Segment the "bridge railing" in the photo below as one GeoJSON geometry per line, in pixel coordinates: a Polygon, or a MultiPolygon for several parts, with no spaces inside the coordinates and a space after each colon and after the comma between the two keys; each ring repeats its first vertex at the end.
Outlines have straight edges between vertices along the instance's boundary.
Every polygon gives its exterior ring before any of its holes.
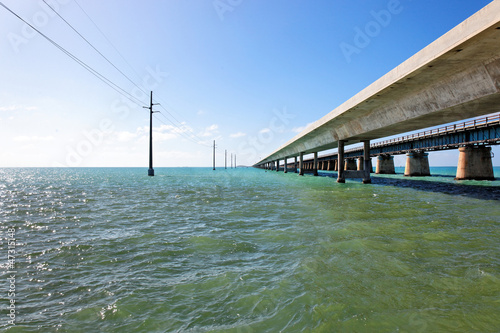
{"type": "Polygon", "coordinates": [[[371,147],[379,147],[391,144],[399,143],[411,140],[425,138],[430,136],[449,133],[457,131],[462,131],[468,129],[475,128],[481,126],[486,126],[492,124],[500,123],[500,113],[492,116],[479,118],[461,123],[438,128],[429,130],[400,137],[372,144],[371,147]]]}

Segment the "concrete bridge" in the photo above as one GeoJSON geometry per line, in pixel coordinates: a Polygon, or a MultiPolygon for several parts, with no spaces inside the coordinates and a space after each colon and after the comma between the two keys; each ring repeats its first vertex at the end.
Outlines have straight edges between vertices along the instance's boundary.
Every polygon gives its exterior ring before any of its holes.
{"type": "MultiPolygon", "coordinates": [[[[314,123],[284,145],[254,165],[262,168],[266,163],[300,157],[299,168],[303,169],[303,155],[313,153],[317,157],[318,152],[338,147],[338,182],[344,182],[346,178],[363,178],[363,182],[369,183],[370,141],[406,132],[497,112],[500,108],[500,0],[495,0],[391,71],[314,123]],[[364,142],[364,161],[363,170],[357,171],[344,170],[344,145],[364,142]]],[[[463,147],[464,153],[473,159],[480,159],[472,148],[463,147]]],[[[418,165],[419,157],[415,155],[415,160],[418,165]]]]}
{"type": "MultiPolygon", "coordinates": [[[[407,161],[404,175],[409,176],[430,176],[430,170],[427,156],[429,151],[456,149],[462,150],[459,163],[461,167],[457,168],[457,179],[493,180],[494,176],[491,161],[491,148],[487,145],[500,145],[500,114],[479,118],[461,123],[450,125],[371,144],[370,149],[370,157],[376,157],[376,174],[395,174],[394,155],[407,154],[407,161]]],[[[319,170],[328,171],[338,171],[338,153],[334,153],[303,160],[303,168],[299,170],[301,174],[310,173],[317,175],[319,170]]],[[[363,148],[357,147],[344,151],[344,170],[349,172],[353,170],[362,171],[364,164],[364,153],[363,148]]],[[[284,163],[276,167],[275,163],[266,163],[263,168],[279,171],[299,173],[296,156],[292,163],[284,163]]],[[[359,176],[365,176],[361,171],[359,176]]],[[[369,171],[373,171],[371,164],[369,171]]]]}

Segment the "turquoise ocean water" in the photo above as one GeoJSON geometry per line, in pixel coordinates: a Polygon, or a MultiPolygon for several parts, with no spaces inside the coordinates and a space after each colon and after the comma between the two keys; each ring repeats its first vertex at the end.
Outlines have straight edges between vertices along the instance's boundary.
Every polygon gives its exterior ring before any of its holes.
{"type": "Polygon", "coordinates": [[[0,330],[11,332],[500,332],[500,180],[489,182],[458,182],[453,179],[455,168],[431,168],[434,177],[408,179],[400,175],[373,177],[373,185],[363,185],[357,180],[338,185],[331,177],[300,176],[253,169],[157,168],[155,177],[148,177],[146,168],[18,169],[0,169],[0,274],[0,330]],[[9,238],[15,239],[15,247],[9,249],[9,238]]]}

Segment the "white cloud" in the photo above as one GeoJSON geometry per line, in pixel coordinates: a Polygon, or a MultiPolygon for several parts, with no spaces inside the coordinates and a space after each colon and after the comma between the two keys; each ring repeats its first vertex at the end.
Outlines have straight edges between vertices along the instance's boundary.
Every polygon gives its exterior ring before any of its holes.
{"type": "Polygon", "coordinates": [[[301,126],[303,127],[296,127],[292,128],[292,130],[291,131],[295,133],[299,133],[303,131],[304,129],[305,131],[306,126],[301,126]]]}
{"type": "Polygon", "coordinates": [[[138,133],[137,132],[135,133],[124,131],[120,131],[122,132],[116,132],[115,135],[117,141],[122,142],[128,142],[138,137],[138,133]]]}
{"type": "Polygon", "coordinates": [[[260,130],[260,133],[267,133],[272,131],[268,128],[263,128],[265,129],[260,130]]]}
{"type": "Polygon", "coordinates": [[[216,135],[218,133],[219,133],[218,129],[218,125],[216,124],[214,124],[206,128],[205,129],[205,130],[200,133],[199,136],[204,137],[208,137],[216,135]]]}
{"type": "Polygon", "coordinates": [[[232,138],[236,138],[246,136],[246,133],[240,132],[236,132],[238,133],[230,134],[231,139],[232,138]]]}
{"type": "Polygon", "coordinates": [[[311,122],[304,126],[298,127],[293,127],[291,131],[296,133],[300,133],[310,127],[313,123],[314,122],[311,122]]]}

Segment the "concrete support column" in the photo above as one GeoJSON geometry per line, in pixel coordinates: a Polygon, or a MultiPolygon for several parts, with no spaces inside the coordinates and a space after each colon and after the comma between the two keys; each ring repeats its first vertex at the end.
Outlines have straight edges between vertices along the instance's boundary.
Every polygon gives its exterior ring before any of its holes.
{"type": "Polygon", "coordinates": [[[297,173],[298,171],[297,158],[295,155],[294,160],[294,172],[297,173]]]}
{"type": "Polygon", "coordinates": [[[304,169],[303,156],[303,152],[300,152],[299,157],[299,171],[300,169],[299,175],[302,176],[304,175],[304,169]]]}
{"type": "Polygon", "coordinates": [[[364,157],[359,157],[357,160],[357,170],[359,171],[364,170],[364,157]]]}
{"type": "Polygon", "coordinates": [[[327,166],[326,170],[328,171],[331,171],[331,162],[333,161],[329,160],[328,159],[327,166]]]}
{"type": "Polygon", "coordinates": [[[314,152],[314,156],[313,169],[313,174],[314,176],[318,176],[318,153],[316,152],[314,152]]]}
{"type": "Polygon", "coordinates": [[[339,140],[338,143],[338,175],[337,182],[340,183],[345,183],[344,168],[344,140],[339,140]]]}
{"type": "Polygon", "coordinates": [[[456,176],[455,180],[495,180],[494,175],[491,156],[491,147],[479,146],[467,146],[459,148],[459,157],[456,176]]]}
{"type": "Polygon", "coordinates": [[[284,163],[284,173],[285,173],[289,172],[287,170],[287,159],[285,156],[284,163]]]}
{"type": "Polygon", "coordinates": [[[334,167],[333,171],[338,171],[338,159],[336,160],[334,160],[334,167]]]}
{"type": "Polygon", "coordinates": [[[276,171],[279,172],[279,168],[280,160],[278,160],[280,159],[276,160],[276,171]]]}
{"type": "Polygon", "coordinates": [[[377,158],[376,170],[376,174],[395,174],[394,157],[390,155],[379,155],[377,158]]]}
{"type": "Polygon", "coordinates": [[[370,146],[370,142],[369,140],[365,140],[363,141],[364,147],[364,153],[363,160],[364,166],[363,171],[364,169],[364,175],[362,180],[363,184],[367,184],[371,183],[371,179],[370,175],[371,169],[370,146]]]}
{"type": "Polygon", "coordinates": [[[407,153],[407,157],[404,176],[430,176],[430,171],[428,159],[428,153],[422,152],[411,152],[407,153]]]}

